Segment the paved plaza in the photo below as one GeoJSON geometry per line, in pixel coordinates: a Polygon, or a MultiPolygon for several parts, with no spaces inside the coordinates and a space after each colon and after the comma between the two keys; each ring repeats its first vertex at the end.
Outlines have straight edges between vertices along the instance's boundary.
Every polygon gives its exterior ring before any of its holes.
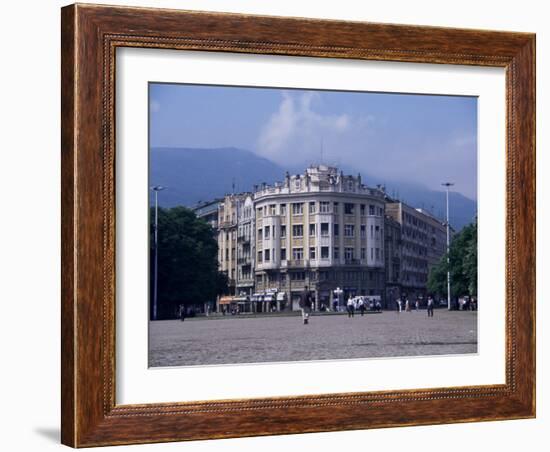
{"type": "Polygon", "coordinates": [[[279,362],[310,360],[433,355],[477,353],[477,312],[463,311],[449,311],[436,309],[434,318],[428,318],[425,310],[398,313],[394,311],[366,314],[363,318],[356,313],[355,318],[349,318],[345,315],[313,315],[308,325],[303,325],[301,316],[277,316],[255,317],[235,316],[185,319],[184,323],[178,320],[150,322],[149,336],[150,342],[149,365],[153,367],[242,363],[279,362]]]}

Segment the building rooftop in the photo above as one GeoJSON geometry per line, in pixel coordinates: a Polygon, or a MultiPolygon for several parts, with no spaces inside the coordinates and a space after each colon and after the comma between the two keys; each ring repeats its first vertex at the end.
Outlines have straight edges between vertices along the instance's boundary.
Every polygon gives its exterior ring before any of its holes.
{"type": "Polygon", "coordinates": [[[383,197],[384,193],[380,187],[374,188],[369,187],[362,183],[361,176],[344,175],[343,171],[339,170],[335,167],[321,164],[319,165],[313,165],[305,169],[304,173],[292,175],[287,172],[283,181],[274,183],[273,185],[264,184],[255,187],[254,194],[255,199],[265,196],[275,195],[316,192],[326,192],[358,194],[383,197]]]}

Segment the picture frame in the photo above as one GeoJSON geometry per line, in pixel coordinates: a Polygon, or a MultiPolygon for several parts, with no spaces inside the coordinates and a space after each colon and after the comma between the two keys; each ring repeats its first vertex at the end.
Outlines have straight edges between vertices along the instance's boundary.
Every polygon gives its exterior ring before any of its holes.
{"type": "Polygon", "coordinates": [[[61,370],[62,400],[61,443],[79,447],[252,436],[526,418],[535,417],[535,34],[229,14],[75,4],[62,8],[62,150],[62,351],[61,370]],[[506,384],[261,398],[131,405],[115,404],[116,348],[115,158],[115,87],[116,49],[122,47],[259,54],[497,67],[506,68],[506,226],[506,332],[506,384]]]}

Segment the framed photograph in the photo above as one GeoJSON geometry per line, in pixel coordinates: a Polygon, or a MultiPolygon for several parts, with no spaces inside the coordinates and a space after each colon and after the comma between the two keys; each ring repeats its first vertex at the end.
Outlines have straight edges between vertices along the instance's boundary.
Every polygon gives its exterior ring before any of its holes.
{"type": "Polygon", "coordinates": [[[535,38],[534,34],[75,4],[62,8],[62,443],[80,447],[526,418],[535,417],[535,38]]]}

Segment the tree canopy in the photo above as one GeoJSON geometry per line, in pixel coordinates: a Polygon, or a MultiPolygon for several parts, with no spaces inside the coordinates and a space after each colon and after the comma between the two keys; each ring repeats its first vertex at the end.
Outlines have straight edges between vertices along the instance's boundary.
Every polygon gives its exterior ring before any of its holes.
{"type": "Polygon", "coordinates": [[[438,264],[431,269],[428,279],[428,291],[435,294],[446,295],[447,291],[447,270],[450,269],[451,283],[451,296],[454,298],[466,295],[477,296],[477,221],[465,227],[454,237],[450,245],[449,258],[449,267],[447,264],[447,255],[442,256],[438,264]]]}
{"type": "MultiPolygon", "coordinates": [[[[227,290],[227,278],[218,271],[218,247],[214,232],[209,224],[196,216],[193,211],[184,207],[176,207],[169,209],[159,208],[158,215],[158,269],[157,314],[158,319],[176,317],[180,303],[188,306],[201,304],[214,301],[217,295],[227,290]]],[[[150,297],[151,313],[154,294],[154,208],[150,208],[150,297]]]]}

